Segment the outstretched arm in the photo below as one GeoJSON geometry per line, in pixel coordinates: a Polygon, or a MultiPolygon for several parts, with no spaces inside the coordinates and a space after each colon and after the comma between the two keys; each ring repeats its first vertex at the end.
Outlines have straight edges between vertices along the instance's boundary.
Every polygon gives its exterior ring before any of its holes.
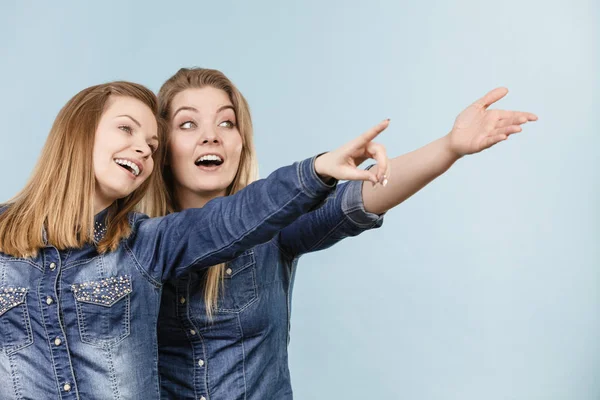
{"type": "MultiPolygon", "coordinates": [[[[472,104],[459,114],[450,133],[445,136],[414,151],[390,160],[389,167],[386,171],[387,185],[373,185],[367,182],[363,182],[363,198],[365,210],[372,213],[381,214],[401,203],[410,197],[446,171],[459,159],[463,156],[480,152],[506,139],[511,135],[522,131],[521,125],[529,121],[536,121],[538,116],[527,112],[487,109],[493,104],[505,96],[509,91],[505,88],[498,88],[489,92],[483,97],[472,104]]],[[[375,165],[373,169],[376,174],[380,173],[375,165]]]]}

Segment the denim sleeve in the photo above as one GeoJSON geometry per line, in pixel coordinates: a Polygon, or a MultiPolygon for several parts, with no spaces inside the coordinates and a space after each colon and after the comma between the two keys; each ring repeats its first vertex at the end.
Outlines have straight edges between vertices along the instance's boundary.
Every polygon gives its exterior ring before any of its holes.
{"type": "Polygon", "coordinates": [[[283,253],[290,258],[296,257],[306,253],[325,249],[347,237],[355,236],[369,229],[381,227],[383,220],[383,216],[367,212],[364,208],[362,197],[362,181],[353,181],[339,185],[333,193],[329,195],[324,204],[319,208],[302,216],[292,224],[282,230],[277,238],[278,244],[283,253]]]}
{"type": "Polygon", "coordinates": [[[204,268],[233,259],[244,251],[257,245],[268,241],[287,225],[323,201],[335,186],[326,184],[319,178],[314,169],[315,157],[277,170],[271,174],[268,178],[256,181],[234,195],[217,198],[210,201],[202,208],[189,209],[159,218],[140,217],[134,224],[134,232],[128,241],[128,245],[140,267],[148,273],[153,280],[162,281],[183,275],[192,268],[204,268]]]}

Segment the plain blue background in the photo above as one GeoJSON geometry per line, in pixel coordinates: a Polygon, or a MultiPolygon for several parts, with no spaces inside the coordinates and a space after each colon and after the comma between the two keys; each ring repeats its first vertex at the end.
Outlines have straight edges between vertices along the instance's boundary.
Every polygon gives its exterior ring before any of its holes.
{"type": "Polygon", "coordinates": [[[297,399],[600,399],[600,274],[599,165],[599,4],[596,0],[546,1],[349,1],[327,2],[174,2],[160,7],[147,1],[61,2],[3,1],[0,6],[1,172],[0,202],[17,193],[29,176],[55,116],[64,103],[83,87],[115,79],[135,80],[155,90],[182,65],[220,68],[239,86],[252,107],[262,177],[279,166],[340,145],[382,119],[391,118],[391,126],[380,138],[394,157],[448,133],[458,112],[490,89],[503,84],[512,91],[498,107],[531,111],[539,114],[539,122],[525,126],[524,132],[484,153],[461,160],[449,172],[387,215],[383,228],[343,242],[332,249],[302,258],[297,276],[292,324],[291,369],[297,399]]]}

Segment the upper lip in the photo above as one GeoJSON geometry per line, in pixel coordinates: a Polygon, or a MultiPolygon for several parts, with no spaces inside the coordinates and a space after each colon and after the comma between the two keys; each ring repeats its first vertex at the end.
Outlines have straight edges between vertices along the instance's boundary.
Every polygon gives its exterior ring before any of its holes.
{"type": "Polygon", "coordinates": [[[143,172],[144,168],[142,162],[138,160],[130,158],[124,157],[117,157],[113,160],[121,159],[119,160],[125,160],[134,163],[138,167],[139,171],[139,175],[141,175],[143,172]]]}
{"type": "Polygon", "coordinates": [[[212,151],[214,152],[206,152],[196,157],[194,161],[196,163],[202,157],[208,155],[215,155],[219,157],[220,157],[223,162],[225,161],[225,158],[221,153],[212,151]]]}

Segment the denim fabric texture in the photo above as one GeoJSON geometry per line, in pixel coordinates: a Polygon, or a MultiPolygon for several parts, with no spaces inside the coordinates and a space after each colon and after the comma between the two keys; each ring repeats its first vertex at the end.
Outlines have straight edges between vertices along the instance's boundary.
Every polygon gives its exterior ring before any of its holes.
{"type": "MultiPolygon", "coordinates": [[[[22,259],[0,254],[0,400],[32,399],[39,400],[53,399],[160,399],[156,326],[164,282],[239,256],[252,258],[244,251],[269,240],[287,225],[325,200],[335,185],[325,185],[315,172],[313,158],[277,170],[266,179],[255,182],[238,194],[213,200],[204,207],[153,219],[141,214],[130,214],[132,234],[121,242],[117,251],[99,255],[93,243],[82,248],[60,251],[48,244],[35,258],[22,259]]],[[[252,293],[245,293],[223,306],[238,310],[252,301],[252,293]]],[[[107,210],[96,215],[96,241],[105,233],[107,210]]],[[[241,271],[234,276],[247,276],[242,272],[253,270],[240,267],[241,271]]]]}
{"type": "Polygon", "coordinates": [[[348,182],[338,186],[322,206],[304,215],[283,230],[270,241],[245,252],[227,265],[224,282],[212,321],[207,318],[204,297],[204,271],[194,272],[165,284],[158,325],[159,365],[163,399],[235,400],[275,400],[292,399],[287,349],[289,338],[292,290],[298,259],[303,254],[328,248],[343,239],[382,225],[383,217],[365,211],[362,199],[362,182],[348,182]]]}

